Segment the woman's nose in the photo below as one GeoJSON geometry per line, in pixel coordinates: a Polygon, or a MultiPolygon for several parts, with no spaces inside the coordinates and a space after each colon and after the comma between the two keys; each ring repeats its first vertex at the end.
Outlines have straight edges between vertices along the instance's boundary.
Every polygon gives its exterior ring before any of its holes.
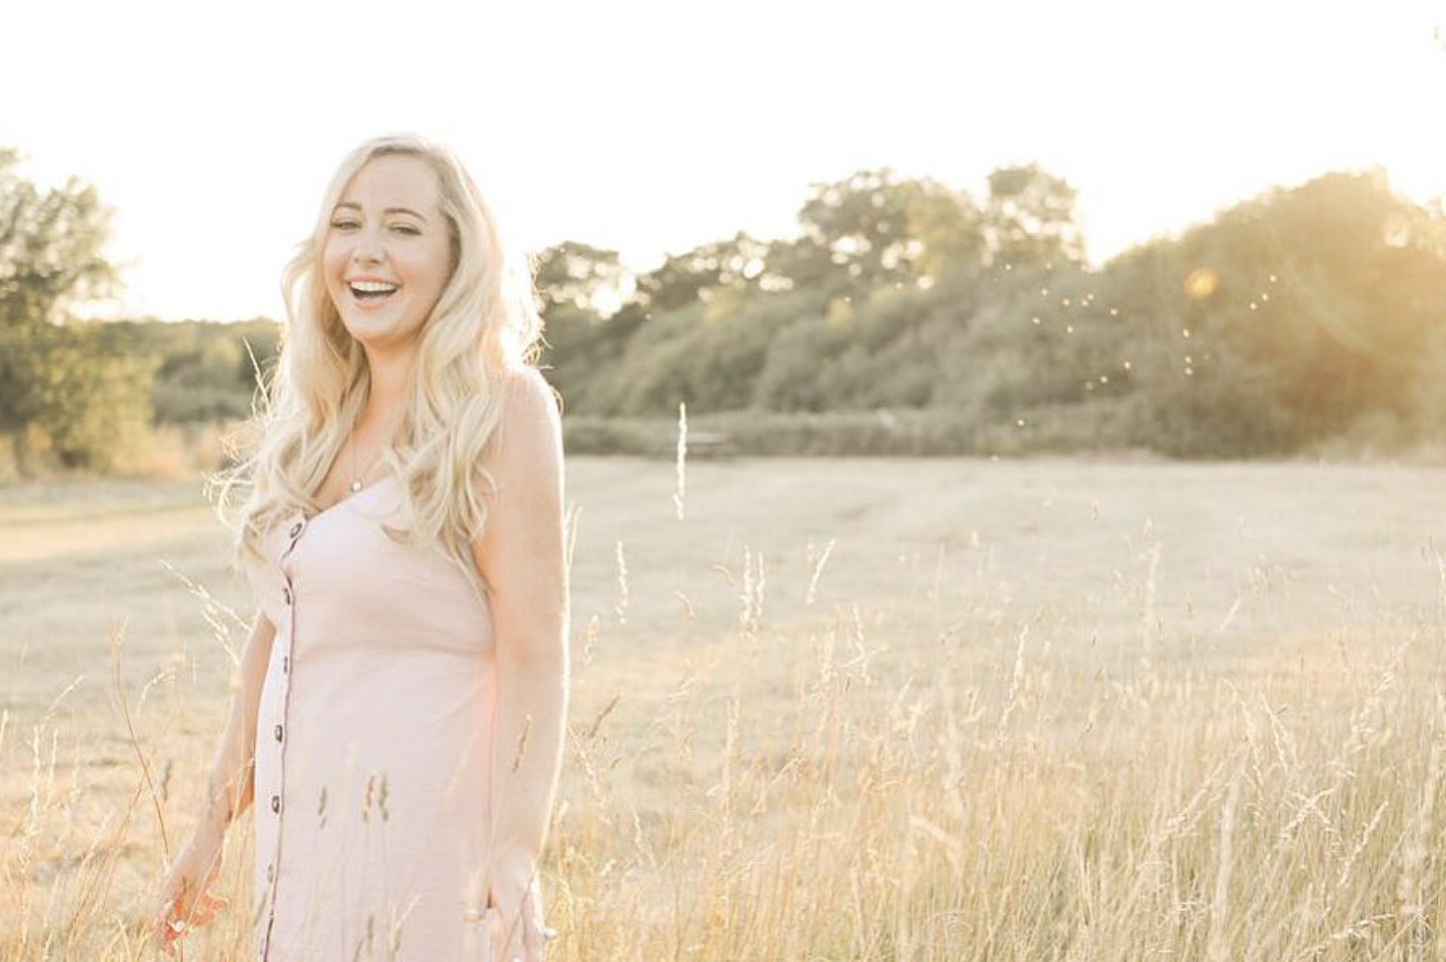
{"type": "Polygon", "coordinates": [[[353,260],[358,263],[379,263],[385,258],[379,243],[372,238],[363,236],[358,238],[353,250],[353,260]]]}

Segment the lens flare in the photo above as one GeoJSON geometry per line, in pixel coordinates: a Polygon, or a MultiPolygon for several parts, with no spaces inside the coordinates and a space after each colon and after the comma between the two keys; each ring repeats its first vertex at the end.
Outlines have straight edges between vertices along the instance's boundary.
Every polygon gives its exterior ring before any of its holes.
{"type": "Polygon", "coordinates": [[[1195,268],[1184,278],[1183,287],[1187,296],[1195,300],[1204,300],[1211,296],[1217,289],[1219,285],[1219,278],[1215,271],[1209,268],[1195,268]]]}

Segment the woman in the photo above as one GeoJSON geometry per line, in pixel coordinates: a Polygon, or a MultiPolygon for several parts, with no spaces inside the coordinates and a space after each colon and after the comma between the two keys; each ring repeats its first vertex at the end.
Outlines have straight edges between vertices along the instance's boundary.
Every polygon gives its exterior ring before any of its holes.
{"type": "Polygon", "coordinates": [[[290,320],[256,453],[223,479],[222,506],[234,484],[250,482],[237,530],[236,556],[258,596],[259,610],[242,658],[239,683],[197,828],[163,879],[154,920],[156,942],[174,955],[176,939],[225,905],[212,891],[227,826],[255,800],[255,952],[263,962],[330,962],[334,960],[540,960],[546,939],[537,873],[557,780],[566,706],[569,601],[564,555],[561,429],[553,393],[533,365],[541,332],[528,267],[506,251],[490,208],[453,155],[415,138],[383,138],[362,145],[340,166],[324,200],[315,231],[288,267],[285,286],[290,320]]]}

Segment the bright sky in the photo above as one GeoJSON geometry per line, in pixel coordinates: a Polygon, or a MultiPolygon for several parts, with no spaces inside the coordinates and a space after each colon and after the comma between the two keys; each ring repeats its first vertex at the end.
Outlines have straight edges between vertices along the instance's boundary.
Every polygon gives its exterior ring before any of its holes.
{"type": "Polygon", "coordinates": [[[293,246],[309,229],[324,182],[345,151],[371,135],[408,129],[457,148],[521,246],[532,250],[567,239],[618,249],[635,270],[741,229],[765,238],[791,235],[810,185],[886,164],[905,176],[929,176],[982,197],[985,175],[999,165],[1036,160],[1080,189],[1079,210],[1095,261],[1156,234],[1173,233],[1273,184],[1293,185],[1329,170],[1385,165],[1397,189],[1419,201],[1446,193],[1446,141],[1439,129],[1446,78],[1446,11],[1427,0],[1321,3],[1220,0],[1191,4],[1105,0],[967,4],[961,0],[729,0],[728,4],[624,0],[442,3],[437,0],[258,0],[231,4],[49,0],[6,5],[0,71],[0,142],[26,153],[25,173],[47,184],[72,173],[92,183],[116,213],[113,257],[127,265],[121,316],[222,319],[282,315],[278,275],[293,246]]]}

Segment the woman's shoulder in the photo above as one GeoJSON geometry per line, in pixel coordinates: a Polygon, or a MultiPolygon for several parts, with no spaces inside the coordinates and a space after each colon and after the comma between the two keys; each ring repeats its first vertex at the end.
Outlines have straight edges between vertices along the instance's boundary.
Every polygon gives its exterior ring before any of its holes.
{"type": "Polygon", "coordinates": [[[521,367],[508,372],[501,386],[499,418],[488,445],[490,469],[494,475],[521,472],[527,474],[555,472],[562,457],[561,401],[559,395],[538,369],[530,367],[521,367]]]}
{"type": "Polygon", "coordinates": [[[499,434],[517,433],[528,437],[547,436],[560,432],[560,420],[562,408],[561,396],[536,367],[526,366],[510,370],[504,377],[500,390],[501,408],[499,434]]]}
{"type": "Polygon", "coordinates": [[[502,390],[504,406],[519,406],[524,414],[529,413],[535,416],[539,409],[554,408],[560,413],[562,402],[561,396],[538,368],[528,365],[510,368],[503,377],[502,390]]]}

